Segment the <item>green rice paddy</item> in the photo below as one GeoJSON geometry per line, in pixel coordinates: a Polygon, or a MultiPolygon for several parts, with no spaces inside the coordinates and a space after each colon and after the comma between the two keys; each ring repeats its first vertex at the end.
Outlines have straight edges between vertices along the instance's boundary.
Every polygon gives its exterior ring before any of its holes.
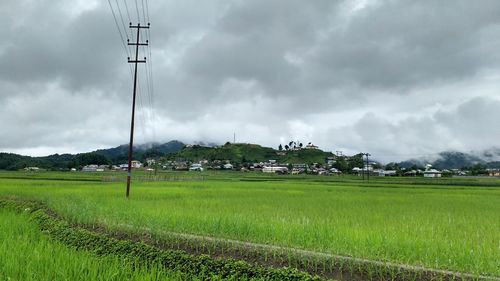
{"type": "Polygon", "coordinates": [[[50,240],[42,234],[35,223],[29,220],[27,216],[0,209],[0,280],[18,280],[27,281],[34,280],[38,281],[51,280],[132,280],[136,281],[143,280],[181,280],[179,273],[167,273],[159,266],[145,266],[121,259],[115,256],[101,257],[95,257],[87,253],[74,251],[59,243],[50,240]]]}
{"type": "Polygon", "coordinates": [[[193,177],[189,174],[175,174],[176,181],[146,182],[134,182],[129,200],[125,199],[125,187],[123,182],[103,182],[100,174],[64,173],[41,173],[32,174],[20,173],[0,173],[0,196],[13,196],[40,200],[72,222],[88,224],[102,224],[116,230],[135,228],[147,228],[156,233],[167,231],[202,235],[309,250],[318,252],[477,274],[500,276],[500,179],[372,179],[369,184],[356,178],[292,176],[264,176],[259,174],[221,173],[193,177]]]}

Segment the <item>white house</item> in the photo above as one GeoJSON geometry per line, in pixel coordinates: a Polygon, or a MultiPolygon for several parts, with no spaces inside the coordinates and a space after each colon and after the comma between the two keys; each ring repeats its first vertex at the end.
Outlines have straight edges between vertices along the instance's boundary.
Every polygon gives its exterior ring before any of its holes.
{"type": "Polygon", "coordinates": [[[425,171],[424,172],[424,177],[433,178],[440,178],[442,176],[442,172],[435,169],[429,169],[425,171]]]}
{"type": "Polygon", "coordinates": [[[267,173],[288,173],[288,169],[287,167],[271,166],[266,166],[262,168],[262,172],[267,173]]]}
{"type": "Polygon", "coordinates": [[[37,171],[41,170],[37,167],[28,167],[24,168],[26,171],[37,171]]]}
{"type": "Polygon", "coordinates": [[[97,171],[99,167],[98,165],[87,165],[82,168],[83,173],[84,172],[97,172],[97,171]]]}
{"type": "Polygon", "coordinates": [[[335,169],[334,167],[329,170],[329,171],[334,174],[339,174],[342,172],[336,168],[335,169]]]}
{"type": "Polygon", "coordinates": [[[134,161],[131,161],[131,167],[134,168],[141,168],[143,166],[141,162],[136,160],[132,160],[134,161]]]}
{"type": "MultiPolygon", "coordinates": [[[[141,162],[136,160],[132,160],[131,163],[131,168],[141,168],[143,166],[141,162]]],[[[120,163],[119,168],[122,170],[128,170],[128,164],[121,164],[120,163]]]]}
{"type": "Polygon", "coordinates": [[[318,149],[319,147],[311,143],[309,143],[304,147],[307,149],[318,149]]]}
{"type": "Polygon", "coordinates": [[[203,171],[203,169],[202,165],[198,163],[194,163],[194,165],[193,163],[189,169],[191,171],[203,171]]]}
{"type": "Polygon", "coordinates": [[[384,176],[397,176],[397,171],[395,170],[385,170],[384,172],[384,176]]]}

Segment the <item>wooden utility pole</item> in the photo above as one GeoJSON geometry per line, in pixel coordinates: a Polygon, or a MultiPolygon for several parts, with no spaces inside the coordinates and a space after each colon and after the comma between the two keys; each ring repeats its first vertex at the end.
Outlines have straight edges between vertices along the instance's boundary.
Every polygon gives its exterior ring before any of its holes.
{"type": "Polygon", "coordinates": [[[369,166],[369,156],[370,156],[372,155],[368,153],[364,153],[364,154],[366,157],[366,165],[367,177],[368,182],[369,180],[370,173],[369,166]]]}
{"type": "Polygon", "coordinates": [[[134,75],[133,92],[131,123],[130,138],[128,156],[128,166],[126,197],[129,198],[131,179],[132,167],[133,140],[134,134],[135,105],[136,99],[137,83],[137,79],[138,63],[146,63],[146,57],[143,61],[138,59],[139,46],[147,46],[149,42],[146,39],[146,43],[140,43],[140,29],[149,29],[150,25],[149,22],[147,26],[141,26],[139,22],[135,27],[130,23],[128,28],[133,28],[137,29],[136,42],[132,43],[128,42],[128,46],[135,46],[135,60],[131,60],[129,56],[128,63],[134,63],[135,65],[134,75]]]}

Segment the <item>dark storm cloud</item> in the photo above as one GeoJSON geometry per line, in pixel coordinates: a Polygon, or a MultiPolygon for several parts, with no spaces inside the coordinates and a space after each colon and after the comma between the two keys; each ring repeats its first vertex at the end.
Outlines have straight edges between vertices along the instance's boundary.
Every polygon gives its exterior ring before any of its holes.
{"type": "Polygon", "coordinates": [[[207,30],[202,38],[191,46],[180,61],[178,71],[183,75],[180,84],[188,80],[192,90],[186,92],[186,99],[200,98],[204,101],[201,105],[206,106],[206,102],[217,102],[218,89],[230,78],[245,82],[252,81],[262,89],[261,93],[273,99],[284,98],[295,103],[282,109],[287,114],[303,113],[307,114],[339,108],[339,104],[349,104],[351,99],[359,99],[353,106],[360,106],[372,91],[400,94],[416,89],[473,77],[483,70],[497,67],[499,57],[493,53],[498,44],[495,39],[498,29],[500,6],[498,2],[491,1],[483,5],[476,5],[466,1],[457,1],[454,5],[444,4],[438,1],[367,1],[366,7],[357,10],[349,8],[349,2],[317,1],[308,5],[292,1],[242,1],[231,5],[212,27],[207,30]],[[306,94],[309,106],[304,107],[303,98],[306,94]],[[325,106],[325,99],[331,102],[330,107],[325,106]]]}
{"type": "MultiPolygon", "coordinates": [[[[11,28],[8,32],[9,44],[0,57],[0,79],[17,83],[45,82],[60,80],[71,91],[78,90],[82,88],[104,87],[119,75],[119,66],[125,58],[115,55],[121,51],[116,46],[116,42],[108,39],[116,36],[112,20],[109,16],[109,12],[103,9],[86,11],[74,17],[69,16],[53,1],[34,1],[16,2],[12,1],[11,6],[17,6],[17,12],[23,12],[24,22],[11,28]]],[[[12,12],[9,16],[14,24],[16,13],[12,12]]]]}
{"type": "MultiPolygon", "coordinates": [[[[256,142],[272,146],[284,139],[300,139],[317,143],[327,149],[341,148],[353,151],[368,150],[385,154],[401,154],[409,147],[416,153],[427,153],[451,148],[462,149],[491,147],[495,143],[488,119],[498,101],[500,66],[498,51],[500,44],[500,2],[443,1],[326,1],[191,1],[149,1],[151,22],[151,39],[155,94],[154,103],[148,104],[143,69],[139,72],[141,79],[139,112],[142,119],[137,125],[146,132],[154,127],[160,140],[180,139],[186,141],[204,140],[224,142],[239,128],[241,141],[256,142]],[[150,116],[150,105],[154,106],[155,114],[150,116]]],[[[120,144],[126,141],[131,90],[130,70],[107,1],[86,1],[6,0],[0,4],[0,54],[0,108],[1,132],[0,149],[29,149],[47,146],[56,152],[59,144],[75,151],[120,144]]],[[[133,1],[129,1],[133,22],[135,17],[133,1]]],[[[144,141],[151,140],[148,136],[139,134],[144,141]]],[[[122,10],[126,24],[128,15],[122,10]]]]}
{"type": "Polygon", "coordinates": [[[494,66],[498,63],[498,56],[492,53],[497,44],[489,45],[496,40],[493,34],[498,34],[500,3],[496,1],[486,1],[479,5],[466,1],[455,1],[451,4],[440,1],[382,1],[359,12],[342,28],[334,29],[327,35],[327,39],[315,48],[311,57],[312,65],[310,69],[313,77],[320,78],[319,82],[326,87],[331,87],[338,83],[350,83],[366,87],[375,87],[385,89],[408,88],[466,78],[472,76],[485,67],[494,66]]]}

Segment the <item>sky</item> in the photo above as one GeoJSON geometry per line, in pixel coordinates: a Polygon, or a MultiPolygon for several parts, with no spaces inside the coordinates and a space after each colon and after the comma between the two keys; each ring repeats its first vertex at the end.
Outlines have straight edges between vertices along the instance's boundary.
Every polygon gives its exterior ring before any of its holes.
{"type": "Polygon", "coordinates": [[[128,143],[133,80],[127,52],[133,50],[124,46],[122,39],[136,40],[134,30],[128,28],[128,22],[145,24],[149,17],[151,30],[141,32],[141,39],[149,39],[150,47],[141,47],[140,58],[147,57],[146,65],[140,64],[135,143],[178,141],[187,142],[224,143],[236,136],[236,141],[275,147],[293,140],[305,143],[311,142],[328,151],[342,151],[346,154],[369,152],[376,158],[386,162],[433,155],[442,151],[453,150],[466,152],[487,150],[499,146],[500,132],[500,0],[471,1],[405,0],[342,1],[322,0],[305,1],[285,0],[220,1],[98,0],[1,0],[0,8],[0,151],[37,156],[59,153],[84,152],[128,143]]]}

